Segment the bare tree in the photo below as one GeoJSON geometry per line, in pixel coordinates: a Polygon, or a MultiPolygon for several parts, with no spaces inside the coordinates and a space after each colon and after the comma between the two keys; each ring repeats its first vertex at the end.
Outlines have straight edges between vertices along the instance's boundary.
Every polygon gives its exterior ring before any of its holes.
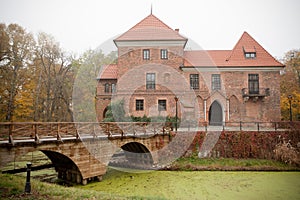
{"type": "Polygon", "coordinates": [[[53,121],[70,121],[72,118],[72,112],[70,108],[71,102],[73,76],[72,67],[72,60],[71,56],[62,51],[62,50],[52,36],[48,35],[45,33],[40,33],[38,36],[38,43],[37,47],[36,52],[37,57],[35,61],[37,68],[39,69],[38,82],[36,90],[35,101],[36,108],[34,116],[34,120],[53,121]]]}

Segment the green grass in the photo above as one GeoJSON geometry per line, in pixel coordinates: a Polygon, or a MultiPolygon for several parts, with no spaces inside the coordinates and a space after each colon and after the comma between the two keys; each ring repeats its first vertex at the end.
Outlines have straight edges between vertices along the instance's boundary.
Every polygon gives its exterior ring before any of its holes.
{"type": "Polygon", "coordinates": [[[84,190],[79,188],[75,188],[71,187],[67,188],[62,186],[41,182],[37,180],[31,180],[31,194],[24,194],[25,182],[26,181],[25,177],[18,176],[14,175],[4,174],[0,174],[0,199],[46,199],[61,199],[66,200],[73,199],[71,200],[92,199],[101,199],[99,200],[108,199],[126,199],[124,198],[120,198],[114,195],[110,194],[106,194],[102,192],[90,190],[84,190]]]}
{"type": "Polygon", "coordinates": [[[155,199],[200,199],[269,199],[273,200],[280,199],[300,199],[300,172],[239,172],[205,171],[154,171],[146,173],[129,173],[112,170],[110,170],[105,176],[102,182],[91,183],[85,186],[76,186],[88,190],[100,191],[112,194],[116,194],[127,197],[140,196],[155,199]]]}
{"type": "MultiPolygon", "coordinates": [[[[256,159],[229,159],[225,158],[215,159],[199,159],[195,154],[193,156],[179,159],[172,164],[171,168],[178,171],[149,171],[145,173],[124,172],[111,169],[104,176],[102,182],[93,182],[85,186],[77,185],[74,187],[65,187],[53,184],[49,184],[32,179],[32,194],[24,194],[24,190],[26,177],[26,172],[19,175],[0,174],[0,199],[62,199],[66,200],[70,199],[74,200],[79,199],[181,199],[267,199],[300,199],[300,172],[252,172],[258,170],[272,170],[276,171],[287,170],[295,170],[299,169],[277,161],[256,159]],[[251,171],[213,171],[219,169],[224,170],[253,170],[251,171]],[[212,171],[202,171],[208,169],[212,171]]],[[[46,169],[41,171],[31,172],[32,177],[42,176],[45,174],[55,174],[54,169],[46,169]]]]}
{"type": "Polygon", "coordinates": [[[53,184],[44,183],[33,179],[31,182],[32,194],[24,195],[24,188],[26,180],[24,176],[20,176],[4,174],[0,174],[0,199],[62,199],[66,200],[70,199],[74,200],[85,199],[155,199],[179,199],[183,200],[187,199],[247,199],[266,199],[270,200],[283,199],[300,199],[300,172],[251,172],[197,171],[152,171],[145,173],[130,173],[109,169],[102,182],[92,182],[85,186],[77,185],[74,187],[65,187],[53,184]]]}
{"type": "Polygon", "coordinates": [[[230,170],[234,171],[238,170],[263,171],[289,171],[300,170],[300,167],[291,166],[287,164],[277,161],[273,160],[255,159],[244,159],[222,158],[217,158],[219,159],[209,158],[199,159],[196,155],[192,155],[194,156],[180,158],[175,161],[170,167],[171,170],[186,170],[190,171],[199,170],[226,170],[226,171],[230,170]]]}
{"type": "Polygon", "coordinates": [[[26,154],[22,156],[17,158],[14,162],[8,163],[5,167],[1,168],[2,171],[11,170],[15,169],[26,168],[26,164],[29,162],[33,163],[32,164],[32,166],[37,166],[47,164],[51,164],[51,160],[44,154],[40,151],[35,151],[26,154]]]}

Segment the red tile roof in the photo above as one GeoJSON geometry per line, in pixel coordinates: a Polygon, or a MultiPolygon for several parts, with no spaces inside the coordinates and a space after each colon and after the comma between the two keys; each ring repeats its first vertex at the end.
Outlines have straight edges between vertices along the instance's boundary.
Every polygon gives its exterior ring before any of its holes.
{"type": "Polygon", "coordinates": [[[101,68],[98,76],[97,79],[117,79],[117,64],[109,64],[111,65],[106,65],[102,67],[101,68]]]}
{"type": "Polygon", "coordinates": [[[194,50],[190,51],[184,51],[184,66],[215,66],[223,62],[229,54],[230,54],[231,50],[194,50]]]}
{"type": "Polygon", "coordinates": [[[284,65],[282,64],[273,57],[256,41],[246,32],[244,32],[240,39],[232,50],[212,50],[204,51],[206,50],[198,51],[185,51],[184,56],[185,59],[184,66],[204,66],[233,67],[283,67],[284,65]],[[245,52],[256,52],[256,58],[252,59],[245,59],[245,52]]]}
{"type": "Polygon", "coordinates": [[[179,34],[179,32],[172,29],[155,16],[151,14],[145,18],[119,37],[114,40],[117,41],[148,40],[186,40],[188,39],[184,37],[179,34]]]}

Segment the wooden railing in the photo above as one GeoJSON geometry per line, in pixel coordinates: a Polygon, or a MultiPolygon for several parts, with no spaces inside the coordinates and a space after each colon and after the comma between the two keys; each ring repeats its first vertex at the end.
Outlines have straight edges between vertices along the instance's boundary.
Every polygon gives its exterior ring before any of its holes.
{"type": "Polygon", "coordinates": [[[33,142],[38,143],[49,140],[61,141],[69,139],[81,140],[85,138],[93,138],[106,137],[111,139],[116,136],[124,137],[129,136],[135,136],[163,134],[169,134],[172,128],[170,123],[159,123],[137,122],[109,122],[107,123],[101,122],[36,122],[2,122],[0,125],[0,143],[6,143],[13,144],[16,142],[33,142]]]}
{"type": "Polygon", "coordinates": [[[276,131],[289,130],[296,131],[300,131],[300,121],[291,121],[269,122],[259,122],[255,121],[249,122],[238,121],[236,122],[223,122],[216,126],[211,124],[208,123],[210,122],[201,122],[197,123],[193,122],[193,123],[186,122],[183,124],[179,124],[179,128],[181,129],[190,130],[195,130],[196,127],[198,131],[199,130],[204,131],[212,130],[216,129],[224,131],[276,131]]]}
{"type": "MultiPolygon", "coordinates": [[[[0,125],[0,143],[6,143],[13,144],[16,142],[30,142],[39,143],[45,141],[61,141],[70,139],[79,140],[94,138],[106,138],[113,139],[119,137],[128,137],[149,136],[159,134],[164,134],[168,135],[172,130],[172,123],[126,122],[117,122],[119,123],[111,122],[65,122],[2,122],[0,125]]],[[[282,121],[280,122],[226,122],[220,127],[224,131],[263,131],[300,130],[300,121],[282,121]]],[[[199,130],[207,131],[214,128],[216,126],[211,126],[206,122],[195,124],[185,124],[179,125],[179,130],[181,129],[194,130],[195,126],[199,130]]]]}

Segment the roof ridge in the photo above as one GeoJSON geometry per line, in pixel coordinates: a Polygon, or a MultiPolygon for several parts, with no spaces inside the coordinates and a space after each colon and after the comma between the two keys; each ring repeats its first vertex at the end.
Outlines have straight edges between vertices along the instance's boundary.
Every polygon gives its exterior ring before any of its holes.
{"type": "Polygon", "coordinates": [[[201,60],[201,62],[203,62],[207,65],[212,66],[216,66],[216,62],[215,61],[212,57],[209,52],[209,50],[187,50],[189,51],[184,51],[184,65],[189,64],[187,65],[197,66],[197,60],[201,60]],[[193,55],[198,54],[201,53],[202,56],[193,57],[193,55]]]}
{"type": "Polygon", "coordinates": [[[124,33],[118,37],[113,41],[126,40],[154,40],[152,39],[159,40],[186,40],[188,39],[178,33],[180,32],[178,31],[173,29],[153,14],[152,13],[140,21],[124,33]]]}
{"type": "Polygon", "coordinates": [[[146,17],[139,22],[131,28],[129,30],[135,29],[135,28],[144,23],[145,23],[145,21],[151,17],[155,17],[153,18],[158,21],[165,27],[171,30],[174,30],[166,24],[161,20],[153,14],[152,13],[146,17]]]}
{"type": "Polygon", "coordinates": [[[116,38],[116,40],[119,38],[123,38],[121,37],[127,34],[127,33],[135,29],[136,29],[137,26],[145,22],[145,20],[152,16],[157,20],[159,21],[169,29],[174,30],[172,29],[158,18],[154,15],[151,13],[151,14],[147,16],[140,21],[125,32],[116,38]]]}
{"type": "Polygon", "coordinates": [[[247,33],[245,30],[244,32],[239,39],[233,48],[230,54],[226,59],[226,61],[229,61],[231,57],[236,50],[238,45],[242,39],[245,33],[247,33]]]}

